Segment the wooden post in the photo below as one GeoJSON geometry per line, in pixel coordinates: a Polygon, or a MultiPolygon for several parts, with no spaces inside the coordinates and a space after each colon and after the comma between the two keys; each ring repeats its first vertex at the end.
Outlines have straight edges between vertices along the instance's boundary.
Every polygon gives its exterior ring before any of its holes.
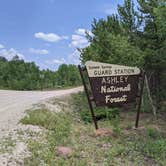
{"type": "Polygon", "coordinates": [[[95,128],[97,131],[98,127],[98,126],[96,118],[94,113],[93,108],[91,101],[90,96],[88,92],[88,88],[87,87],[83,76],[82,69],[80,65],[78,65],[78,66],[80,73],[83,84],[85,91],[85,92],[87,96],[88,102],[92,117],[95,125],[95,128]]]}
{"type": "Polygon", "coordinates": [[[145,75],[145,71],[142,70],[142,75],[141,73],[142,77],[142,81],[141,85],[140,94],[138,102],[137,114],[136,119],[135,128],[139,128],[138,127],[139,120],[141,107],[143,92],[144,87],[145,75]]]}
{"type": "Polygon", "coordinates": [[[149,101],[150,99],[150,105],[151,103],[153,113],[156,118],[156,113],[157,115],[156,111],[157,113],[156,109],[155,104],[154,106],[153,100],[151,96],[149,85],[148,80],[146,74],[145,77],[145,83],[148,95],[149,101]]]}

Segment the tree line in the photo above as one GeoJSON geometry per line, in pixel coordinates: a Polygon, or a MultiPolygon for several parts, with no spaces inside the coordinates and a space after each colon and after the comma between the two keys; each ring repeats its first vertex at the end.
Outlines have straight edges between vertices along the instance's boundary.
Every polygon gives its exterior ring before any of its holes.
{"type": "Polygon", "coordinates": [[[165,0],[137,0],[137,4],[132,0],[124,0],[123,5],[117,5],[118,14],[113,14],[109,16],[105,19],[94,19],[92,23],[92,31],[93,35],[87,34],[87,38],[91,44],[86,48],[80,49],[82,64],[89,60],[104,62],[108,63],[124,65],[137,66],[145,70],[148,78],[148,81],[152,97],[157,104],[166,99],[166,34],[166,4],[165,0]]]}
{"type": "Polygon", "coordinates": [[[13,59],[9,61],[4,57],[0,57],[0,88],[3,89],[25,90],[31,90],[50,89],[63,87],[72,86],[76,86],[80,85],[81,82],[78,69],[77,70],[77,66],[73,65],[68,65],[64,64],[60,65],[57,71],[52,71],[48,69],[46,70],[40,70],[38,66],[33,62],[25,62],[24,60],[20,60],[17,55],[13,58],[13,59]]]}

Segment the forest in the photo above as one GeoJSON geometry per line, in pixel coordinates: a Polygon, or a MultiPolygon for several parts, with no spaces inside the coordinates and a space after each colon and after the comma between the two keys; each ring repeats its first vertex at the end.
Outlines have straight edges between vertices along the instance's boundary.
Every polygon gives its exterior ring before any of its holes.
{"type": "Polygon", "coordinates": [[[81,59],[83,64],[88,60],[124,65],[132,66],[136,66],[142,69],[146,72],[148,87],[155,104],[158,108],[160,102],[165,101],[166,97],[166,4],[165,0],[137,0],[137,2],[130,0],[124,0],[123,5],[118,5],[117,10],[119,14],[114,14],[110,15],[105,19],[94,19],[92,23],[92,35],[87,33],[87,38],[91,44],[86,48],[80,49],[81,55],[81,59]]]}
{"type": "Polygon", "coordinates": [[[38,90],[49,89],[60,88],[64,87],[77,86],[81,83],[78,70],[76,66],[74,65],[68,65],[64,64],[60,65],[57,71],[52,71],[48,69],[46,70],[40,70],[38,66],[33,62],[24,62],[24,60],[20,60],[17,55],[13,58],[13,59],[9,61],[5,58],[4,57],[0,57],[0,88],[3,89],[25,90],[38,90]]]}

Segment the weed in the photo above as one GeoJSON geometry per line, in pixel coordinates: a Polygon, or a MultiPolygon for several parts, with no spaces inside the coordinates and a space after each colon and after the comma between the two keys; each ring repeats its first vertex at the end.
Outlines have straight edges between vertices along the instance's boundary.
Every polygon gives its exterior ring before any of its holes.
{"type": "Polygon", "coordinates": [[[113,132],[117,134],[115,135],[120,135],[121,133],[120,121],[121,120],[117,117],[113,119],[112,118],[111,123],[113,127],[113,132]]]}
{"type": "MultiPolygon", "coordinates": [[[[78,107],[73,111],[67,112],[53,113],[47,110],[38,110],[30,111],[26,117],[21,121],[27,124],[33,124],[41,126],[46,128],[47,130],[46,134],[44,134],[37,140],[30,139],[28,145],[30,152],[31,150],[32,156],[25,160],[25,165],[31,166],[44,165],[55,166],[64,165],[62,166],[75,165],[83,166],[86,165],[104,165],[108,166],[113,165],[113,166],[120,165],[166,165],[165,159],[166,157],[166,142],[164,134],[162,134],[154,128],[154,125],[138,129],[139,130],[131,130],[132,122],[135,120],[135,113],[131,112],[124,112],[120,119],[119,116],[111,116],[111,121],[108,117],[99,121],[99,126],[103,126],[107,128],[113,128],[113,131],[116,133],[117,137],[111,136],[101,137],[97,137],[94,133],[94,128],[93,124],[89,123],[83,123],[86,121],[79,119],[81,113],[75,110],[77,109],[80,110],[87,109],[89,106],[82,106],[76,102],[78,107]],[[62,145],[71,147],[74,153],[70,158],[66,158],[59,156],[56,152],[57,147],[62,145]],[[126,126],[131,129],[130,130],[126,130],[126,126]],[[39,118],[36,120],[37,116],[39,118]]],[[[75,96],[77,101],[81,100],[76,94],[75,96]]],[[[103,108],[98,110],[103,113],[103,108]]],[[[145,123],[144,119],[142,119],[142,123],[145,123]]],[[[115,109],[115,115],[116,115],[117,111],[115,109]]],[[[152,116],[147,118],[152,119],[152,116]]],[[[164,123],[159,123],[163,124],[164,127],[164,123]]]]}
{"type": "Polygon", "coordinates": [[[144,144],[143,152],[148,156],[155,159],[157,162],[163,165],[166,165],[166,140],[165,138],[159,138],[161,139],[153,140],[149,140],[145,143],[147,144],[144,144]]]}

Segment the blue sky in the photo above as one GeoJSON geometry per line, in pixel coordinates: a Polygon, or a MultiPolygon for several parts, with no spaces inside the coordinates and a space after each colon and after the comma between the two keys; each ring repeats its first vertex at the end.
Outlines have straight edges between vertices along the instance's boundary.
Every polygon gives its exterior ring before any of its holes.
{"type": "Polygon", "coordinates": [[[26,61],[33,61],[43,69],[48,68],[52,70],[56,70],[60,64],[64,63],[79,64],[79,54],[75,49],[85,47],[88,45],[87,41],[84,36],[85,30],[90,33],[91,28],[91,24],[94,18],[106,18],[106,16],[112,13],[115,13],[117,4],[122,4],[124,0],[86,0],[82,1],[74,0],[66,1],[68,0],[0,0],[0,56],[4,56],[10,60],[15,54],[17,54],[26,61]]]}

